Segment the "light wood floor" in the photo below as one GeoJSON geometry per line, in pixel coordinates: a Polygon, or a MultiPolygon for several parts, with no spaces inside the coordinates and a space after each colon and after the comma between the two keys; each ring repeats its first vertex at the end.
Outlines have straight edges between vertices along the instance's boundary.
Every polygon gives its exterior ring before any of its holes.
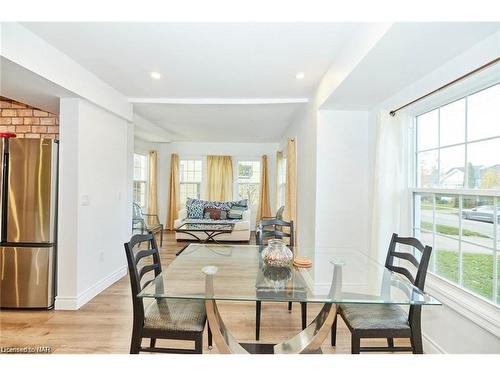
{"type": "MultiPolygon", "coordinates": [[[[114,284],[77,311],[40,311],[4,310],[0,311],[0,347],[51,347],[53,353],[128,353],[132,326],[132,307],[130,286],[127,275],[114,284]]],[[[269,303],[262,303],[261,334],[260,342],[278,343],[300,332],[300,305],[295,303],[292,313],[288,313],[286,303],[269,303]]],[[[225,322],[235,337],[241,341],[250,341],[254,340],[255,324],[255,303],[243,302],[226,302],[218,304],[225,322]]],[[[339,319],[336,349],[330,346],[329,336],[322,347],[324,353],[350,353],[350,334],[343,322],[339,319]]],[[[162,263],[165,268],[175,257],[175,253],[186,244],[182,242],[177,243],[172,233],[166,232],[161,254],[162,263]]],[[[320,309],[320,305],[308,304],[308,319],[312,319],[320,309]]],[[[384,345],[385,340],[368,340],[361,345],[384,345]]],[[[209,351],[205,332],[204,343],[204,353],[217,353],[216,347],[209,351]]],[[[184,347],[185,343],[162,342],[158,339],[157,346],[168,344],[184,347]]],[[[405,339],[395,344],[409,345],[405,339]]]]}

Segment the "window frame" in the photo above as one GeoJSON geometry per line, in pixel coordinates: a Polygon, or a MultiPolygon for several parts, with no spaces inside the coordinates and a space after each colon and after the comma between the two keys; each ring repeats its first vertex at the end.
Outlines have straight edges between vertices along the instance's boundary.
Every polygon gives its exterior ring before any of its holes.
{"type": "MultiPolygon", "coordinates": [[[[471,144],[496,139],[500,139],[500,135],[468,141],[468,125],[467,106],[469,97],[479,92],[500,84],[499,82],[493,82],[476,89],[463,92],[461,96],[454,96],[453,100],[443,101],[436,105],[423,111],[413,113],[413,122],[410,126],[409,133],[411,141],[408,148],[409,161],[408,166],[410,179],[408,199],[410,231],[413,235],[422,230],[417,222],[416,203],[415,197],[418,193],[433,196],[433,226],[432,231],[423,230],[423,232],[432,234],[433,241],[432,245],[435,249],[436,235],[447,237],[436,230],[436,210],[435,199],[437,195],[449,195],[456,196],[459,200],[459,238],[455,239],[458,243],[459,261],[459,276],[458,284],[429,270],[430,289],[434,289],[438,294],[451,293],[458,298],[451,304],[459,305],[461,300],[465,299],[468,303],[465,309],[469,312],[473,311],[476,315],[478,309],[488,315],[492,311],[497,313],[500,308],[500,298],[497,293],[500,286],[498,279],[498,268],[500,261],[500,252],[499,233],[500,225],[496,219],[499,213],[498,206],[500,202],[500,189],[477,189],[468,187],[467,146],[471,144]],[[418,134],[417,117],[465,98],[465,127],[464,142],[442,146],[439,139],[437,147],[423,150],[418,150],[418,134]],[[420,172],[419,167],[419,152],[438,150],[438,179],[440,175],[440,150],[459,145],[464,145],[464,177],[463,186],[459,188],[419,187],[420,172]],[[492,247],[477,244],[462,238],[462,203],[464,198],[476,198],[479,197],[493,197],[493,243],[492,247]],[[493,259],[493,279],[492,298],[490,299],[466,288],[463,284],[463,268],[462,247],[463,243],[486,248],[492,251],[493,259]]],[[[489,324],[492,320],[487,319],[486,324],[484,319],[480,318],[481,325],[496,334],[500,331],[489,324]]],[[[440,137],[440,125],[438,121],[438,137],[440,137]]],[[[456,310],[464,310],[463,306],[456,310]]],[[[500,322],[499,318],[492,321],[500,322]]]]}

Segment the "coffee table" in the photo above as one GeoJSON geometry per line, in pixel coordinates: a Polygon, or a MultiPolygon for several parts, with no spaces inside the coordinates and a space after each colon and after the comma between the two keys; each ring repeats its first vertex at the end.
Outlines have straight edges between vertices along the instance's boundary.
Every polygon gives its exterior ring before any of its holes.
{"type": "MultiPolygon", "coordinates": [[[[185,233],[193,237],[193,238],[201,243],[207,243],[211,241],[220,244],[215,237],[224,234],[229,234],[233,231],[235,224],[233,223],[202,222],[199,223],[191,222],[185,222],[178,227],[174,230],[179,233],[185,233]],[[204,233],[206,236],[206,238],[199,237],[198,233],[204,233]]],[[[179,251],[176,255],[180,254],[185,250],[188,245],[187,245],[179,251]]]]}

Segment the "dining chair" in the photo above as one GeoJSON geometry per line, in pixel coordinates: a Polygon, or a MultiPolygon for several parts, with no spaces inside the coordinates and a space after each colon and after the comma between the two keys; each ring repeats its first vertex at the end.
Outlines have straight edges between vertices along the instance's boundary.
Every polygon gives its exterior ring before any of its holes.
{"type": "MultiPolygon", "coordinates": [[[[138,294],[158,276],[162,271],[159,252],[154,235],[150,233],[144,235],[138,234],[133,236],[129,242],[124,244],[128,267],[132,294],[133,312],[133,326],[130,353],[135,354],[140,352],[185,353],[202,354],[203,332],[206,320],[204,301],[167,299],[139,298],[138,294]],[[156,347],[156,339],[190,340],[194,342],[194,349],[160,348],[156,347]],[[142,338],[150,338],[150,347],[142,347],[142,338]],[[141,250],[141,244],[148,243],[148,248],[141,250]],[[147,276],[150,280],[141,281],[147,276]]],[[[208,335],[208,345],[212,346],[212,336],[209,328],[208,335]]]]}
{"type": "Polygon", "coordinates": [[[133,209],[132,228],[133,232],[140,232],[140,234],[149,233],[157,234],[158,232],[160,235],[160,247],[163,246],[163,236],[164,226],[160,223],[159,218],[157,214],[148,214],[144,213],[141,207],[137,202],[133,202],[133,209]]]}
{"type": "MultiPolygon", "coordinates": [[[[260,252],[270,239],[280,239],[289,238],[289,246],[293,252],[294,250],[294,225],[293,221],[288,222],[278,219],[272,219],[268,220],[262,220],[260,221],[256,231],[256,243],[260,248],[260,252]],[[288,231],[285,231],[284,228],[288,228],[288,231]]],[[[260,337],[261,302],[261,301],[256,301],[256,328],[255,335],[257,341],[260,337]]],[[[307,303],[301,301],[301,309],[302,329],[305,329],[307,324],[307,303]]],[[[288,302],[288,309],[290,313],[292,310],[292,302],[288,302]]]]}
{"type": "MultiPolygon", "coordinates": [[[[351,354],[357,354],[364,352],[380,352],[411,351],[415,354],[423,354],[421,327],[421,305],[410,305],[408,313],[397,305],[381,304],[340,304],[338,311],[351,333],[351,354]],[[361,338],[386,338],[388,346],[376,347],[361,347],[361,338]],[[394,338],[410,338],[411,347],[400,347],[394,346],[394,338]]],[[[430,257],[433,247],[423,245],[418,239],[410,237],[401,237],[393,233],[385,263],[386,268],[405,277],[417,288],[423,291],[430,257]],[[413,255],[417,251],[407,252],[402,252],[395,249],[398,244],[412,247],[420,252],[420,261],[413,255]],[[401,259],[412,264],[414,267],[406,267],[401,264],[395,265],[395,258],[401,259]]],[[[331,330],[331,345],[336,346],[337,315],[331,330]]]]}

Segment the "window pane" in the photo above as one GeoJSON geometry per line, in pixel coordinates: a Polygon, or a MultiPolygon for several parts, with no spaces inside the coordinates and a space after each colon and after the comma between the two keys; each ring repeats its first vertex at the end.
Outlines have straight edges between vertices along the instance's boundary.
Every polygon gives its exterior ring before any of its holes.
{"type": "Polygon", "coordinates": [[[463,281],[463,286],[467,289],[489,299],[492,299],[493,293],[493,250],[487,249],[466,243],[462,243],[463,281]]]}
{"type": "Polygon", "coordinates": [[[459,201],[458,196],[446,195],[436,195],[436,211],[435,215],[436,223],[436,232],[444,235],[452,237],[458,240],[459,238],[459,233],[460,229],[459,224],[459,201]]]}
{"type": "Polygon", "coordinates": [[[455,283],[458,283],[459,279],[458,271],[459,273],[459,241],[438,235],[435,236],[435,248],[433,253],[435,265],[435,273],[440,276],[455,283]]]}
{"type": "Polygon", "coordinates": [[[493,240],[494,228],[493,221],[494,213],[493,198],[489,197],[464,197],[462,205],[462,235],[464,240],[480,244],[489,247],[493,247],[493,240]]]}
{"type": "Polygon", "coordinates": [[[457,146],[440,149],[440,182],[439,186],[445,188],[462,188],[464,183],[465,148],[465,146],[457,146]]]}
{"type": "Polygon", "coordinates": [[[467,102],[467,127],[468,139],[469,141],[479,139],[496,136],[500,136],[500,84],[498,84],[468,97],[467,102]]]}
{"type": "Polygon", "coordinates": [[[414,199],[415,205],[414,209],[415,219],[415,227],[418,231],[420,229],[429,231],[433,231],[433,195],[415,194],[414,199]]]}
{"type": "Polygon", "coordinates": [[[418,150],[424,150],[438,147],[438,111],[437,109],[430,112],[424,114],[417,117],[418,143],[418,150]]]}
{"type": "Polygon", "coordinates": [[[465,99],[461,99],[440,108],[440,113],[439,117],[440,125],[440,146],[444,146],[453,144],[464,143],[465,141],[465,99]]]}
{"type": "Polygon", "coordinates": [[[500,138],[497,139],[472,143],[468,145],[468,160],[469,176],[468,180],[470,188],[493,189],[500,189],[500,138]]]}
{"type": "Polygon", "coordinates": [[[438,179],[438,150],[434,151],[423,152],[418,154],[419,181],[418,186],[421,187],[433,187],[437,185],[438,179]]]}
{"type": "Polygon", "coordinates": [[[245,183],[240,183],[238,186],[239,199],[248,199],[249,205],[249,206],[253,206],[258,205],[259,199],[260,186],[259,184],[245,183]]]}

